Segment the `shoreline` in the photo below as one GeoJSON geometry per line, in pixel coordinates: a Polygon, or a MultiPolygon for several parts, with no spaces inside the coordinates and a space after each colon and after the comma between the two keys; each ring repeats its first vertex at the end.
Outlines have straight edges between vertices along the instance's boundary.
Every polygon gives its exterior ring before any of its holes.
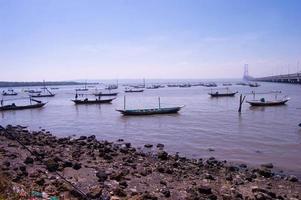
{"type": "MultiPolygon", "coordinates": [[[[70,138],[59,138],[44,130],[31,132],[21,126],[7,126],[4,130],[0,130],[0,160],[1,164],[0,175],[5,177],[6,183],[0,185],[0,190],[5,191],[0,198],[4,195],[15,194],[28,196],[40,194],[65,199],[83,199],[79,192],[75,190],[65,181],[58,177],[56,173],[60,174],[82,191],[91,199],[226,199],[301,199],[301,184],[295,175],[274,174],[274,168],[272,164],[268,163],[259,167],[249,167],[245,164],[229,163],[225,161],[219,161],[212,157],[208,159],[190,159],[176,155],[170,155],[164,151],[164,144],[144,146],[150,151],[142,151],[121,139],[116,142],[98,141],[95,136],[82,136],[76,139],[70,138]],[[15,135],[23,143],[42,160],[37,159],[28,152],[13,138],[9,137],[7,133],[15,135]],[[5,187],[9,185],[14,187],[5,187]]],[[[13,199],[11,196],[6,198],[13,199]]]]}

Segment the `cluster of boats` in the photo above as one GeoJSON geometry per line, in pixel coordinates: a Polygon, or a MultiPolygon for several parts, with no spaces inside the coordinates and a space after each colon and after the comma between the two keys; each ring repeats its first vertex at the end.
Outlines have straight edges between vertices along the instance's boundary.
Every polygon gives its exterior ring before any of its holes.
{"type": "MultiPolygon", "coordinates": [[[[81,94],[78,92],[84,92],[89,90],[85,84],[85,88],[79,88],[75,89],[75,98],[70,100],[76,104],[103,104],[110,103],[117,98],[118,92],[110,91],[118,89],[118,85],[109,85],[104,88],[110,92],[106,92],[95,90],[95,92],[91,94],[81,94]],[[96,97],[94,98],[88,98],[89,95],[96,97]],[[103,99],[102,97],[108,97],[103,99]]],[[[41,90],[25,90],[23,91],[29,94],[29,98],[30,104],[26,105],[17,105],[14,103],[8,105],[4,105],[4,99],[1,100],[0,111],[29,109],[38,108],[45,106],[48,102],[43,102],[36,99],[36,98],[49,97],[54,97],[55,93],[51,92],[45,85],[41,90]]],[[[160,98],[159,99],[159,105],[157,108],[143,109],[131,109],[133,110],[126,109],[125,105],[126,99],[124,99],[124,109],[118,109],[117,111],[125,115],[142,115],[161,114],[176,113],[180,111],[184,106],[168,107],[161,107],[160,98]]],[[[252,106],[273,106],[282,105],[286,104],[290,99],[286,97],[278,99],[276,94],[275,99],[269,100],[264,99],[266,98],[255,99],[255,93],[251,93],[254,95],[253,100],[245,101],[252,106]]],[[[144,92],[145,89],[156,89],[165,87],[165,85],[155,84],[150,86],[142,85],[127,85],[124,90],[125,93],[139,93],[144,92]]],[[[212,90],[208,93],[210,97],[214,98],[225,97],[234,97],[239,91],[231,91],[227,86],[226,88],[210,89],[212,90]]],[[[213,87],[217,87],[217,84],[213,83],[198,83],[192,84],[186,83],[184,84],[167,84],[166,87],[187,87],[196,86],[213,87]]],[[[14,96],[19,94],[11,89],[3,92],[2,93],[3,96],[14,96]]],[[[260,85],[256,83],[249,84],[250,87],[257,87],[260,85]]],[[[231,86],[231,83],[225,83],[223,85],[231,86]]]]}

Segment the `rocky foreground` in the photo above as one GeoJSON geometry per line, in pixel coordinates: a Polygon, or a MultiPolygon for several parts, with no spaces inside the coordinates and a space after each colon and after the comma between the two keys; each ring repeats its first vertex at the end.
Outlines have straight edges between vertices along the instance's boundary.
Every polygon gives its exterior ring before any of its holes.
{"type": "Polygon", "coordinates": [[[301,185],[296,176],[274,175],[272,164],[268,164],[252,169],[243,164],[239,165],[230,164],[225,161],[219,161],[213,158],[196,160],[169,154],[163,150],[165,145],[160,144],[156,146],[148,145],[144,147],[152,150],[148,152],[137,149],[121,139],[114,143],[96,140],[95,136],[82,136],[76,139],[72,138],[58,138],[45,131],[31,132],[20,126],[8,126],[4,129],[0,129],[0,199],[124,199],[143,200],[150,199],[212,199],[256,199],[260,200],[271,199],[301,199],[301,185]],[[13,138],[16,137],[30,149],[34,155],[32,155],[13,138]],[[79,191],[59,177],[57,173],[62,175],[79,189],[79,191]],[[83,196],[80,191],[84,192],[83,196]]]}

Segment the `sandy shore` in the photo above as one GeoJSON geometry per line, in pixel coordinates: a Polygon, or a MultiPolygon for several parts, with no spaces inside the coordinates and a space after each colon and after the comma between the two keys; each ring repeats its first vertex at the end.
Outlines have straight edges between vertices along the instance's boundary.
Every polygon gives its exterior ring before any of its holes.
{"type": "Polygon", "coordinates": [[[130,199],[171,199],[175,200],[180,199],[258,199],[262,200],[267,199],[301,199],[301,185],[296,176],[290,175],[278,175],[273,173],[273,164],[267,164],[254,169],[242,164],[232,164],[212,158],[206,159],[189,159],[175,155],[170,155],[164,151],[164,144],[158,144],[157,146],[147,145],[142,150],[131,146],[132,145],[121,139],[115,142],[101,141],[96,140],[95,136],[82,136],[78,138],[58,138],[45,131],[31,132],[20,126],[8,126],[0,131],[0,199],[28,199],[33,196],[37,199],[130,199]],[[16,141],[15,137],[19,139],[34,155],[32,155],[16,141]],[[60,175],[64,177],[79,190],[74,189],[70,184],[58,176],[60,175]]]}

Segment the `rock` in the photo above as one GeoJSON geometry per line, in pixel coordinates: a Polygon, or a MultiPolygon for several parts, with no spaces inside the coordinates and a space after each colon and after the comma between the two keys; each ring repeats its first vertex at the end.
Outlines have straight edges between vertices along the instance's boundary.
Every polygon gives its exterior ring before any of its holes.
{"type": "Polygon", "coordinates": [[[39,178],[36,182],[37,185],[42,186],[46,183],[45,182],[44,178],[39,178]]]}
{"type": "Polygon", "coordinates": [[[247,168],[247,165],[245,164],[240,164],[239,167],[242,168],[247,168]]]}
{"type": "Polygon", "coordinates": [[[88,193],[87,194],[88,198],[93,199],[100,199],[100,198],[102,194],[102,188],[99,187],[101,186],[95,186],[91,188],[90,188],[88,193]]]}
{"type": "Polygon", "coordinates": [[[73,165],[73,169],[78,170],[81,168],[81,164],[80,163],[76,163],[73,165]]]}
{"type": "Polygon", "coordinates": [[[159,143],[155,146],[158,148],[162,148],[160,149],[164,148],[164,144],[159,143]]]}
{"type": "Polygon", "coordinates": [[[298,182],[298,178],[296,176],[292,175],[290,175],[289,177],[288,175],[288,180],[292,182],[298,182]]]}
{"type": "Polygon", "coordinates": [[[263,166],[261,167],[272,169],[274,167],[272,163],[267,163],[265,164],[260,165],[263,166]]]}
{"type": "Polygon", "coordinates": [[[117,188],[113,190],[114,195],[116,195],[120,197],[125,197],[128,195],[126,193],[122,188],[118,187],[117,188]]]}
{"type": "Polygon", "coordinates": [[[59,164],[52,159],[50,159],[45,162],[46,167],[49,172],[54,172],[58,170],[59,166],[59,164]]]}
{"type": "Polygon", "coordinates": [[[169,190],[168,189],[164,189],[160,192],[165,196],[163,197],[169,198],[171,195],[169,190]]]}
{"type": "Polygon", "coordinates": [[[23,162],[26,164],[33,164],[34,160],[34,159],[30,157],[26,157],[25,161],[23,162]]]}
{"type": "Polygon", "coordinates": [[[119,184],[122,188],[127,188],[128,185],[126,181],[120,181],[119,184]]]}
{"type": "Polygon", "coordinates": [[[272,171],[266,168],[260,168],[254,171],[257,171],[258,174],[266,178],[269,178],[273,176],[273,173],[271,172],[272,171]]]}
{"type": "Polygon", "coordinates": [[[96,174],[97,177],[99,182],[103,182],[107,180],[108,176],[106,172],[103,170],[98,170],[96,174]]]}
{"type": "Polygon", "coordinates": [[[204,194],[212,194],[212,191],[210,187],[204,186],[200,186],[197,188],[199,193],[204,194]]]}
{"type": "Polygon", "coordinates": [[[63,166],[63,168],[70,167],[74,166],[73,165],[73,163],[69,161],[64,161],[63,166]]]}
{"type": "Polygon", "coordinates": [[[211,174],[207,173],[206,173],[204,177],[206,179],[211,180],[215,180],[215,179],[211,174]]]}
{"type": "Polygon", "coordinates": [[[152,148],[154,146],[151,144],[145,144],[144,147],[147,148],[152,148]]]}
{"type": "Polygon", "coordinates": [[[22,165],[19,167],[20,171],[25,172],[26,172],[26,166],[22,165]]]}
{"type": "Polygon", "coordinates": [[[168,158],[168,153],[164,151],[159,151],[157,155],[159,159],[163,160],[167,160],[168,158]]]}
{"type": "Polygon", "coordinates": [[[86,140],[88,138],[85,136],[80,136],[78,140],[86,140]]]}

